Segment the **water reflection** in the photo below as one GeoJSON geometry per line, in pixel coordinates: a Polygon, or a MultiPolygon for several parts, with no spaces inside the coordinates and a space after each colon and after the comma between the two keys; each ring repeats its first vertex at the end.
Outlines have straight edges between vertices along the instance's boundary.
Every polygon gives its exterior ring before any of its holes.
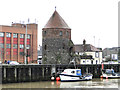
{"type": "Polygon", "coordinates": [[[102,79],[104,80],[98,79],[93,79],[92,81],[88,81],[74,82],[63,82],[60,84],[60,88],[118,88],[118,79],[102,79]]]}
{"type": "Polygon", "coordinates": [[[57,81],[53,82],[54,81],[50,82],[52,81],[36,82],[22,83],[16,83],[4,84],[3,83],[2,88],[118,88],[118,79],[94,79],[91,81],[87,81],[73,82],[61,82],[59,81],[55,82],[57,81]]]}

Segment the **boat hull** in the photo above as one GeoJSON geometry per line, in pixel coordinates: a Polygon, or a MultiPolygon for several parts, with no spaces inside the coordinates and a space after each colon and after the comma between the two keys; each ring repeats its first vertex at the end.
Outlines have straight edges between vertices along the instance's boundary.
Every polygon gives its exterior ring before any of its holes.
{"type": "Polygon", "coordinates": [[[116,75],[112,75],[111,73],[111,75],[103,74],[102,76],[103,78],[107,78],[111,79],[109,78],[113,79],[117,78],[115,79],[120,78],[120,76],[116,75]]]}
{"type": "Polygon", "coordinates": [[[72,82],[77,81],[85,81],[93,79],[92,78],[92,76],[86,77],[76,76],[70,75],[63,74],[59,75],[62,82],[65,82],[72,81],[70,82],[74,81],[72,82]]]}

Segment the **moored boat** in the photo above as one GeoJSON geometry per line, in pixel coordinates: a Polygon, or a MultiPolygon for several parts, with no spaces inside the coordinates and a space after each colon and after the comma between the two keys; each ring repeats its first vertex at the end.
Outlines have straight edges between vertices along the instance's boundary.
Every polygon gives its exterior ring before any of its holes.
{"type": "Polygon", "coordinates": [[[120,73],[115,73],[113,69],[104,69],[103,71],[102,69],[102,73],[101,77],[106,78],[120,78],[120,73]]]}
{"type": "Polygon", "coordinates": [[[86,74],[82,75],[81,73],[81,69],[66,69],[61,73],[59,74],[61,82],[62,81],[80,81],[91,80],[93,75],[91,74],[86,74]]]}

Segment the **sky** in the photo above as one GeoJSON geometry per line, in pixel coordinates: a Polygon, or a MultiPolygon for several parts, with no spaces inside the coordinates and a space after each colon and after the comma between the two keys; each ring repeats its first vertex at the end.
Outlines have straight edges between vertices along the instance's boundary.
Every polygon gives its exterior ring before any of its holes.
{"type": "Polygon", "coordinates": [[[55,5],[57,11],[60,15],[65,21],[71,29],[71,38],[74,44],[81,44],[83,43],[83,39],[85,39],[87,44],[91,44],[97,47],[106,48],[117,47],[118,45],[118,1],[120,0],[0,0],[0,12],[1,10],[0,17],[0,25],[8,25],[10,26],[12,22],[17,23],[24,23],[26,24],[29,17],[30,23],[35,23],[35,21],[38,25],[38,46],[41,45],[42,45],[42,30],[48,21],[55,10],[55,5]]]}

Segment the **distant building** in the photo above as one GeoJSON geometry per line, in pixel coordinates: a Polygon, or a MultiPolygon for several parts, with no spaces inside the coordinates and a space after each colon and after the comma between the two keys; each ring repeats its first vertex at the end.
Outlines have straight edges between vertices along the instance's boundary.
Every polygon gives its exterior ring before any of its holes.
{"type": "Polygon", "coordinates": [[[42,31],[42,59],[43,64],[68,64],[70,62],[72,55],[71,55],[73,48],[73,44],[71,40],[71,30],[64,20],[62,18],[58,13],[56,10],[55,10],[53,14],[45,26],[42,31]]]}
{"type": "Polygon", "coordinates": [[[24,51],[25,53],[25,40],[26,34],[25,36],[26,30],[26,24],[14,23],[13,22],[12,26],[7,26],[1,25],[0,28],[0,61],[4,62],[5,60],[10,61],[16,61],[20,63],[24,63],[25,60],[24,59],[25,55],[27,56],[28,62],[29,63],[33,62],[37,62],[37,26],[39,25],[32,23],[34,24],[27,24],[27,40],[26,45],[27,43],[26,48],[27,50],[26,51],[27,53],[25,54],[24,51]]]}
{"type": "Polygon", "coordinates": [[[120,61],[120,47],[115,47],[111,48],[105,48],[103,51],[103,59],[104,57],[106,61],[117,60],[119,59],[120,61]]]}
{"type": "Polygon", "coordinates": [[[79,44],[74,46],[75,54],[78,58],[77,58],[76,62],[79,64],[101,64],[102,60],[102,50],[99,49],[90,44],[86,44],[86,42],[84,39],[83,44],[79,44]]]}
{"type": "Polygon", "coordinates": [[[38,52],[38,56],[37,60],[38,64],[42,64],[42,46],[39,46],[38,52]]]}

